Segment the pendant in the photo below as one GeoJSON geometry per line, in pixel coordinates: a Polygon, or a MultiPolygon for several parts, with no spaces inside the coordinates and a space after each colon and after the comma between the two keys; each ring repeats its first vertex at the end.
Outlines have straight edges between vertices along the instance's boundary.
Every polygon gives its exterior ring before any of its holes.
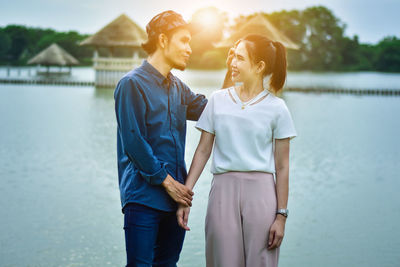
{"type": "Polygon", "coordinates": [[[241,109],[245,109],[245,106],[242,106],[241,109]]]}

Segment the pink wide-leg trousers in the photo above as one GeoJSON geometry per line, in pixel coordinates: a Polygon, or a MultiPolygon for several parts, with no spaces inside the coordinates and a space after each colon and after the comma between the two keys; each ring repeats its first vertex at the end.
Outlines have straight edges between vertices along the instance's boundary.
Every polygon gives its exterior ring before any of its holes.
{"type": "Polygon", "coordinates": [[[279,248],[272,250],[267,250],[269,230],[276,217],[277,202],[276,197],[275,182],[272,174],[263,172],[229,172],[214,175],[210,192],[205,225],[206,239],[206,261],[207,267],[276,267],[278,264],[279,252],[279,248]]]}

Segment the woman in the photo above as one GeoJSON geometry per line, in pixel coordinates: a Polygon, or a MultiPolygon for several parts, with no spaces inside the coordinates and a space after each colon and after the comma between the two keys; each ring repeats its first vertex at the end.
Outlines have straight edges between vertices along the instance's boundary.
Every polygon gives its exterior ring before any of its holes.
{"type": "MultiPolygon", "coordinates": [[[[286,78],[286,51],[281,43],[272,41],[260,35],[249,35],[237,42],[229,54],[227,80],[231,79],[231,83],[241,83],[241,85],[214,92],[196,125],[202,132],[201,137],[192,162],[186,182],[186,186],[192,189],[199,177],[211,153],[215,141],[211,171],[214,175],[210,192],[206,218],[206,261],[208,267],[236,267],[277,266],[280,246],[283,238],[287,213],[289,162],[289,140],[297,135],[289,112],[284,101],[274,95],[282,89],[286,78]],[[263,79],[270,75],[269,89],[263,89],[263,79]],[[272,175],[276,174],[276,184],[272,175]]],[[[184,229],[189,230],[187,224],[190,207],[180,206],[177,211],[178,222],[184,229]]]]}

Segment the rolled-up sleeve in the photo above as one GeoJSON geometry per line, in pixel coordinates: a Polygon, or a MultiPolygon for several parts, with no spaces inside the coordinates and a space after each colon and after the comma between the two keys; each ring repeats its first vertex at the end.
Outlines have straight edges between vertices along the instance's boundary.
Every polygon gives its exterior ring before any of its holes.
{"type": "Polygon", "coordinates": [[[165,163],[160,162],[155,156],[152,148],[142,135],[144,131],[146,123],[145,121],[146,105],[140,89],[135,82],[135,81],[129,78],[121,79],[116,88],[114,93],[116,117],[118,126],[118,132],[121,138],[123,150],[131,161],[139,171],[142,177],[149,183],[153,185],[158,185],[162,183],[167,176],[167,172],[165,167],[165,163]]]}

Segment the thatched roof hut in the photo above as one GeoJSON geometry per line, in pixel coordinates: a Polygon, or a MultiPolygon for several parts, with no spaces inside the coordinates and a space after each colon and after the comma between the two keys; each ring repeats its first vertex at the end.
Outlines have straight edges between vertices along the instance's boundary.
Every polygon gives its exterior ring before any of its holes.
{"type": "Polygon", "coordinates": [[[241,38],[248,34],[258,34],[263,35],[274,41],[278,41],[282,43],[286,48],[295,49],[299,49],[299,46],[297,45],[270,23],[267,18],[265,18],[262,14],[258,14],[252,18],[241,26],[238,31],[234,32],[230,37],[216,44],[216,47],[220,48],[233,46],[236,41],[241,38]]]}
{"type": "Polygon", "coordinates": [[[68,66],[75,65],[79,64],[79,61],[55,43],[54,43],[48,47],[28,61],[28,64],[38,64],[46,66],[68,66]]]}
{"type": "Polygon", "coordinates": [[[95,85],[101,87],[110,87],[114,88],[117,83],[122,76],[136,66],[139,66],[142,62],[144,52],[141,46],[141,44],[147,41],[147,35],[145,31],[131,19],[127,15],[122,14],[93,35],[87,38],[80,43],[81,45],[94,47],[93,64],[95,71],[95,85]]]}
{"type": "Polygon", "coordinates": [[[122,14],[103,28],[93,35],[82,41],[79,45],[91,45],[97,47],[132,47],[137,48],[141,47],[141,43],[145,42],[147,39],[147,35],[143,29],[134,22],[126,15],[122,14]]]}

